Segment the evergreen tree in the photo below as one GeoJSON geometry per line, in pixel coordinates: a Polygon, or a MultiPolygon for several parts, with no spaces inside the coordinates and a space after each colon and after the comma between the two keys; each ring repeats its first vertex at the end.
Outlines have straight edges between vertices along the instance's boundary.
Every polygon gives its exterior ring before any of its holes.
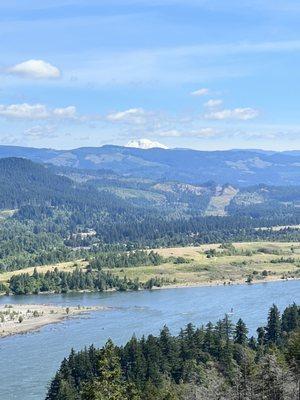
{"type": "Polygon", "coordinates": [[[294,303],[293,305],[285,309],[285,310],[282,315],[282,331],[287,332],[289,332],[298,328],[299,326],[299,320],[300,308],[294,303]]]}
{"type": "Polygon", "coordinates": [[[290,332],[278,330],[277,340],[272,342],[265,336],[270,334],[274,325],[278,329],[278,323],[274,324],[274,316],[279,315],[274,306],[270,309],[267,328],[258,328],[258,341],[252,337],[247,344],[247,328],[241,319],[236,325],[233,337],[231,323],[227,317],[215,324],[209,323],[206,327],[195,329],[191,323],[176,336],[172,336],[167,327],[163,328],[158,337],[152,335],[138,340],[135,336],[123,347],[116,347],[110,340],[103,349],[97,350],[93,346],[78,353],[72,350],[68,358],[63,361],[48,390],[47,400],[185,400],[226,400],[299,400],[300,349],[299,314],[294,314],[294,305],[283,311],[285,316],[293,315],[292,319],[294,328],[290,332]]]}
{"type": "Polygon", "coordinates": [[[248,330],[245,323],[241,320],[243,319],[239,319],[236,325],[234,335],[234,339],[235,343],[237,343],[241,345],[246,345],[247,341],[247,338],[248,330]]]}
{"type": "Polygon", "coordinates": [[[281,326],[280,313],[276,305],[274,303],[269,312],[268,319],[268,323],[266,329],[266,338],[267,342],[272,343],[278,343],[281,333],[281,326]]]}
{"type": "Polygon", "coordinates": [[[119,358],[117,352],[117,350],[111,341],[109,340],[101,352],[98,369],[99,376],[90,383],[87,383],[83,389],[82,394],[82,400],[139,400],[138,394],[133,385],[134,384],[126,384],[122,376],[122,372],[119,358]],[[127,397],[129,395],[135,397],[127,397]]]}

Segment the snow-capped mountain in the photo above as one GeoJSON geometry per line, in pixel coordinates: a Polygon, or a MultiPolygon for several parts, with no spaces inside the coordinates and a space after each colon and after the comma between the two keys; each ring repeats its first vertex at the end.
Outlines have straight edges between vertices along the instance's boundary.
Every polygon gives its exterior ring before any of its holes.
{"type": "Polygon", "coordinates": [[[132,140],[128,142],[125,146],[126,147],[136,148],[143,149],[160,148],[164,149],[168,149],[168,147],[156,141],[152,141],[148,139],[135,139],[137,140],[132,140]]]}

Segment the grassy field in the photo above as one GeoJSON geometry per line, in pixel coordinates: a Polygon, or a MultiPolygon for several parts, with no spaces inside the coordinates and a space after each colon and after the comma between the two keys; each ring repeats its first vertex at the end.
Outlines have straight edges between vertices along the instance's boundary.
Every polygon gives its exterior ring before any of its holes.
{"type": "Polygon", "coordinates": [[[157,250],[163,257],[182,257],[189,262],[181,263],[168,262],[158,266],[146,266],[135,268],[117,269],[111,271],[120,276],[126,275],[129,278],[139,277],[140,281],[145,281],[154,276],[158,276],[178,285],[190,285],[236,283],[245,282],[250,275],[254,281],[275,280],[283,278],[300,278],[300,243],[280,243],[258,242],[256,243],[234,243],[235,251],[230,254],[226,249],[221,249],[219,245],[207,245],[196,247],[167,248],[157,250]],[[216,252],[215,256],[208,258],[206,252],[213,248],[216,252]]]}
{"type": "MultiPolygon", "coordinates": [[[[250,275],[252,282],[284,279],[289,278],[300,278],[300,243],[258,242],[251,243],[235,243],[227,248],[223,248],[219,244],[207,245],[196,247],[186,247],[154,249],[169,261],[158,266],[146,266],[109,270],[114,274],[134,279],[138,277],[142,283],[153,277],[163,278],[171,284],[182,286],[216,284],[229,284],[245,282],[250,275]]],[[[82,268],[86,268],[87,262],[80,260],[75,263],[67,262],[49,266],[37,267],[38,272],[45,272],[56,267],[65,271],[71,271],[77,265],[82,268]]],[[[32,274],[33,267],[21,270],[0,274],[0,282],[7,282],[11,276],[26,272],[32,274]]]]}
{"type": "MultiPolygon", "coordinates": [[[[39,273],[43,272],[44,273],[48,271],[53,271],[56,267],[60,270],[67,271],[65,272],[72,271],[77,265],[81,268],[85,268],[87,264],[87,262],[81,260],[77,260],[79,261],[66,262],[49,265],[40,266],[36,267],[36,268],[39,273]]],[[[0,282],[4,283],[8,282],[11,276],[15,275],[19,275],[23,273],[25,273],[32,274],[34,270],[34,267],[29,267],[31,268],[27,268],[19,270],[8,272],[7,272],[0,274],[0,282]]]]}

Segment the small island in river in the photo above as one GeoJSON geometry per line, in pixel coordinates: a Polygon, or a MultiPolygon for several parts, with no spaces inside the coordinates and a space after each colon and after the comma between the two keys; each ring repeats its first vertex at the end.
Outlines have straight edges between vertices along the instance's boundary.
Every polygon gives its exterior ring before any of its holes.
{"type": "Polygon", "coordinates": [[[93,311],[100,311],[106,308],[102,306],[84,307],[86,306],[66,307],[40,304],[36,305],[28,304],[7,304],[5,305],[0,305],[0,338],[16,334],[26,333],[37,330],[46,325],[56,323],[70,317],[93,311]]]}

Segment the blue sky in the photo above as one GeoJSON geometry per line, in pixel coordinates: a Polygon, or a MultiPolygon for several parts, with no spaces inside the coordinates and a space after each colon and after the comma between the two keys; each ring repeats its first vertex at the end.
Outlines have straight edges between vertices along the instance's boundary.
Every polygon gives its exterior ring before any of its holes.
{"type": "Polygon", "coordinates": [[[0,5],[0,36],[1,50],[0,73],[0,143],[38,147],[67,148],[113,144],[124,144],[134,138],[148,138],[172,147],[187,147],[199,149],[260,148],[281,150],[300,149],[299,101],[300,85],[300,1],[230,0],[44,0],[1,0],[0,5]]]}

